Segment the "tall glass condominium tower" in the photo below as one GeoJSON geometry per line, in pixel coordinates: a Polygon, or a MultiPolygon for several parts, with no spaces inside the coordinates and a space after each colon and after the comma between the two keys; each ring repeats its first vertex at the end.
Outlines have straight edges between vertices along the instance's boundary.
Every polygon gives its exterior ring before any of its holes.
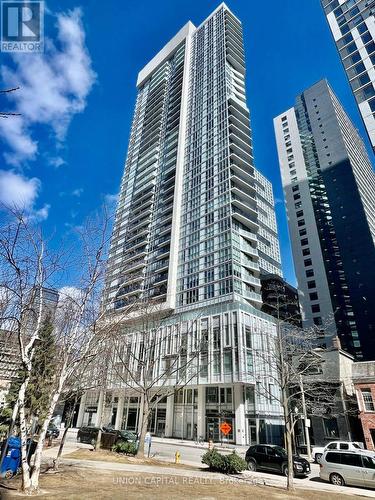
{"type": "Polygon", "coordinates": [[[281,274],[280,256],[271,185],[254,167],[249,116],[245,94],[245,69],[241,24],[223,5],[198,29],[189,22],[139,74],[137,83],[138,93],[109,259],[106,301],[118,309],[142,298],[156,298],[168,308],[186,309],[211,303],[239,299],[259,308],[261,304],[259,275],[261,271],[281,274]]]}
{"type": "Polygon", "coordinates": [[[327,82],[323,79],[297,97],[295,106],[274,119],[282,179],[287,208],[289,229],[302,309],[304,325],[322,325],[327,333],[339,335],[343,348],[360,359],[375,359],[375,311],[374,307],[375,283],[375,175],[364,145],[356,130],[327,82]]]}
{"type": "Polygon", "coordinates": [[[375,151],[375,14],[375,1],[361,0],[321,0],[322,5],[346,73],[356,100],[372,146],[375,151]]]}
{"type": "MultiPolygon", "coordinates": [[[[281,274],[280,255],[271,183],[254,168],[250,125],[245,93],[245,65],[241,22],[222,3],[198,28],[188,22],[138,74],[137,95],[128,151],[109,256],[104,304],[109,311],[121,313],[131,303],[151,300],[173,315],[168,321],[178,338],[192,328],[200,336],[208,336],[209,353],[203,353],[198,361],[203,368],[181,397],[160,402],[150,430],[155,433],[192,439],[195,427],[199,436],[218,438],[222,411],[233,426],[228,440],[239,443],[277,439],[275,432],[279,432],[281,411],[275,399],[256,394],[257,369],[253,348],[267,350],[267,338],[276,333],[273,319],[260,310],[262,306],[260,272],[281,274]]],[[[139,424],[140,401],[134,395],[129,398],[121,393],[113,404],[117,417],[107,417],[118,426],[133,429],[139,424]]],[[[89,396],[89,402],[82,404],[79,423],[89,422],[89,411],[103,400],[89,396]]]]}

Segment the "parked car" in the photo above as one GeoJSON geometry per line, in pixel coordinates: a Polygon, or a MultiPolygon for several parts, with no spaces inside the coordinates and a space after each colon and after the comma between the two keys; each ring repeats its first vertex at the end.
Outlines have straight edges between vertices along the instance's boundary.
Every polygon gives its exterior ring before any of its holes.
{"type": "Polygon", "coordinates": [[[314,446],[312,449],[312,456],[316,463],[320,463],[320,460],[323,455],[325,451],[332,450],[341,450],[345,451],[347,450],[352,451],[359,450],[363,449],[363,444],[358,442],[342,441],[333,441],[324,446],[314,446]]]}
{"type": "MultiPolygon", "coordinates": [[[[95,446],[99,431],[99,427],[82,427],[78,430],[77,437],[77,441],[83,443],[90,444],[95,446]]],[[[102,427],[101,429],[103,433],[115,434],[117,437],[116,442],[119,440],[128,442],[137,442],[137,435],[129,431],[123,430],[116,430],[111,427],[102,427]]]]}
{"type": "Polygon", "coordinates": [[[364,450],[348,451],[329,451],[325,452],[321,459],[320,466],[320,478],[333,484],[339,486],[348,485],[365,487],[375,489],[375,452],[373,456],[364,450]]]}
{"type": "Polygon", "coordinates": [[[77,440],[79,443],[83,443],[90,444],[94,446],[95,446],[99,431],[99,427],[81,427],[78,431],[77,436],[77,440]]]}
{"type": "Polygon", "coordinates": [[[47,429],[46,436],[47,439],[51,437],[54,439],[56,439],[58,438],[60,433],[60,430],[54,423],[50,423],[47,429]]]}
{"type": "Polygon", "coordinates": [[[118,438],[123,441],[130,442],[136,442],[138,439],[137,435],[134,433],[130,431],[125,430],[121,430],[119,431],[115,431],[118,432],[118,438]]]}
{"type": "MultiPolygon", "coordinates": [[[[287,461],[287,453],[283,447],[272,445],[253,445],[247,451],[245,457],[249,470],[254,471],[260,469],[278,472],[287,475],[288,470],[287,461]]],[[[294,476],[307,476],[310,472],[310,465],[308,461],[298,455],[294,455],[293,460],[294,476]]]]}

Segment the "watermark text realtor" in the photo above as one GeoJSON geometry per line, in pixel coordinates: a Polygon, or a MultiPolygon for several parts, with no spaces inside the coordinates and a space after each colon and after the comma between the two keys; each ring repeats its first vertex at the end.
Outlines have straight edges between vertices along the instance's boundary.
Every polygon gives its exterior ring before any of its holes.
{"type": "Polygon", "coordinates": [[[44,1],[23,1],[1,0],[1,35],[0,46],[1,52],[43,52],[44,48],[44,1]]]}

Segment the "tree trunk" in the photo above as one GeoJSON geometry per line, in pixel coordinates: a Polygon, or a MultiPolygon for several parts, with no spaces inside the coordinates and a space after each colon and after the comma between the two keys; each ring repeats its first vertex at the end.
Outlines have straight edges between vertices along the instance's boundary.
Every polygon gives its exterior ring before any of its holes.
{"type": "Polygon", "coordinates": [[[285,424],[285,435],[287,458],[287,465],[288,469],[287,480],[287,491],[294,491],[294,477],[293,460],[292,437],[292,427],[289,418],[289,408],[287,395],[285,393],[285,389],[282,389],[283,405],[283,409],[285,424]]]}
{"type": "Polygon", "coordinates": [[[60,396],[63,385],[65,381],[65,376],[61,376],[59,382],[58,387],[52,396],[47,414],[42,426],[34,456],[34,464],[31,476],[30,493],[38,491],[39,487],[39,479],[43,447],[48,426],[53,414],[55,407],[60,396]]]}
{"type": "Polygon", "coordinates": [[[25,410],[24,406],[26,389],[30,377],[26,377],[20,388],[18,397],[19,407],[18,407],[20,423],[21,445],[21,455],[22,477],[22,489],[24,492],[29,490],[31,484],[30,477],[30,468],[28,464],[27,458],[27,432],[25,410]]]}
{"type": "Polygon", "coordinates": [[[74,400],[72,408],[68,418],[66,427],[65,427],[63,435],[60,444],[58,452],[56,458],[53,463],[54,465],[54,470],[58,470],[60,460],[65,443],[67,434],[72,424],[75,410],[77,402],[77,395],[74,400]]]}
{"type": "Polygon", "coordinates": [[[68,425],[66,428],[65,426],[64,432],[62,437],[57,455],[53,462],[53,468],[56,472],[58,470],[59,466],[59,464],[62,453],[64,447],[67,434],[68,431],[70,427],[68,425]]]}
{"type": "Polygon", "coordinates": [[[145,456],[145,438],[147,431],[150,412],[150,409],[148,400],[146,396],[144,397],[143,406],[142,421],[141,432],[139,438],[139,443],[137,453],[137,457],[144,458],[145,456]]]}

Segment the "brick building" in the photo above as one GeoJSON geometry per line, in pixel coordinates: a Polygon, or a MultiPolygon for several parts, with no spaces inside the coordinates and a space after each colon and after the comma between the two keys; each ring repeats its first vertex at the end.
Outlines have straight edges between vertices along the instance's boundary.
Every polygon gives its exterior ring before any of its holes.
{"type": "Polygon", "coordinates": [[[359,411],[360,411],[359,416],[361,422],[364,435],[366,448],[375,451],[375,361],[370,361],[366,362],[353,363],[353,368],[352,377],[356,393],[359,411]]]}

